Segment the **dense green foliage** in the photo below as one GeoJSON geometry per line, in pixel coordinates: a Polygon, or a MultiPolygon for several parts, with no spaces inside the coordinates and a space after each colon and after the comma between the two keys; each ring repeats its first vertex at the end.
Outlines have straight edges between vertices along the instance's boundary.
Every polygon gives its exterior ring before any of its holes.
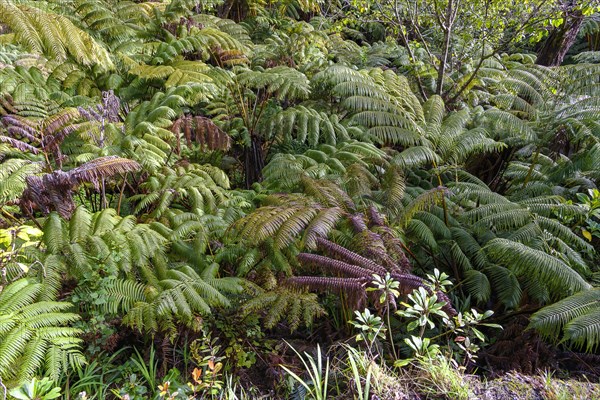
{"type": "Polygon", "coordinates": [[[55,398],[61,386],[74,398],[235,398],[254,368],[268,375],[273,396],[328,397],[321,357],[301,356],[313,382],[307,385],[294,367],[286,366],[290,381],[283,377],[287,339],[309,336],[323,345],[352,338],[365,343],[361,351],[345,346],[347,385],[358,385],[337,395],[368,399],[369,390],[355,377],[375,374],[369,357],[387,368],[421,368],[425,359],[434,360],[430,372],[457,364],[471,369],[486,338],[497,325],[481,322],[493,315],[506,323],[512,312],[534,312],[530,324],[552,343],[594,353],[600,343],[599,243],[600,233],[600,23],[593,1],[565,8],[560,1],[527,0],[517,12],[499,1],[427,0],[413,7],[410,2],[323,2],[312,0],[243,1],[0,0],[0,394],[5,387],[16,398],[55,398]],[[564,65],[551,67],[536,64],[535,50],[562,34],[569,36],[564,65]]]}

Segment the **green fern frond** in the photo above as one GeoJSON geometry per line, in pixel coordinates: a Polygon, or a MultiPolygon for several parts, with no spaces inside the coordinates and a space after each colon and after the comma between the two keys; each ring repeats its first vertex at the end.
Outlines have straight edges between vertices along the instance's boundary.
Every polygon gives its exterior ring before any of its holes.
{"type": "Polygon", "coordinates": [[[600,300],[600,289],[596,288],[589,290],[584,290],[551,305],[545,307],[531,316],[530,327],[534,328],[546,337],[555,340],[559,340],[562,336],[562,341],[567,342],[578,348],[584,349],[588,352],[592,352],[597,347],[600,342],[598,319],[600,300]]]}
{"type": "Polygon", "coordinates": [[[11,1],[3,1],[0,5],[0,21],[9,26],[15,35],[15,39],[26,46],[34,52],[43,53],[58,59],[65,59],[68,55],[72,57],[78,62],[84,65],[97,65],[107,70],[114,67],[107,50],[97,42],[86,32],[77,27],[65,16],[51,12],[47,12],[42,8],[30,7],[26,5],[16,4],[11,1]]]}
{"type": "Polygon", "coordinates": [[[553,297],[562,297],[566,294],[576,292],[591,288],[589,284],[576,272],[568,265],[561,260],[542,251],[534,249],[523,244],[500,238],[496,238],[487,243],[485,248],[488,255],[491,259],[500,263],[511,269],[519,276],[527,276],[538,280],[551,289],[553,297]]]}
{"type": "Polygon", "coordinates": [[[314,319],[325,314],[325,311],[319,303],[316,295],[311,293],[300,292],[291,288],[280,287],[275,290],[262,293],[245,303],[242,307],[242,315],[248,315],[256,313],[264,313],[263,321],[264,325],[267,329],[273,329],[280,321],[286,321],[289,327],[292,332],[298,329],[301,324],[308,327],[312,325],[314,319]]]}
{"type": "Polygon", "coordinates": [[[497,297],[499,302],[507,309],[514,309],[518,307],[521,301],[522,289],[517,277],[510,269],[497,265],[491,265],[484,268],[482,272],[484,272],[488,278],[493,288],[493,292],[497,297]]]}
{"type": "Polygon", "coordinates": [[[68,303],[44,301],[35,301],[43,289],[41,284],[25,279],[20,279],[4,287],[0,293],[0,377],[6,385],[16,384],[30,379],[41,369],[47,368],[46,372],[55,380],[65,369],[80,367],[85,361],[79,347],[82,342],[78,337],[82,332],[78,329],[67,326],[81,318],[76,314],[66,312],[73,306],[68,303]],[[46,362],[51,356],[57,356],[53,363],[46,362]]]}
{"type": "Polygon", "coordinates": [[[565,334],[564,340],[572,343],[574,347],[582,349],[590,353],[597,349],[600,342],[600,310],[596,309],[585,314],[570,321],[564,328],[565,334]]]}
{"type": "Polygon", "coordinates": [[[25,160],[13,159],[9,159],[0,164],[0,205],[12,202],[21,196],[26,187],[26,177],[40,172],[42,168],[41,163],[33,163],[25,160]]]}
{"type": "Polygon", "coordinates": [[[248,70],[240,72],[236,77],[237,81],[241,84],[247,87],[258,90],[263,90],[281,100],[286,99],[302,99],[307,98],[310,93],[310,85],[306,76],[301,72],[291,68],[282,66],[280,66],[260,71],[256,71],[248,70]]]}
{"type": "Polygon", "coordinates": [[[465,287],[467,292],[477,303],[482,304],[486,302],[490,299],[492,292],[492,288],[489,280],[485,273],[477,270],[472,269],[465,272],[464,275],[464,279],[463,283],[465,287]]]}

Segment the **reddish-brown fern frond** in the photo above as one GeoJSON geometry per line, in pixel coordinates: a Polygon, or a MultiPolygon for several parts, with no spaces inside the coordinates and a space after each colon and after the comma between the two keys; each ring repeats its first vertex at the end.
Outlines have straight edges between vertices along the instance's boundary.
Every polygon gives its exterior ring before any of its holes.
{"type": "Polygon", "coordinates": [[[16,114],[17,110],[14,105],[12,96],[11,96],[7,94],[0,97],[0,116],[11,114],[16,114]]]}
{"type": "Polygon", "coordinates": [[[115,156],[107,156],[92,160],[78,167],[68,171],[68,175],[74,184],[89,182],[94,183],[97,187],[97,182],[104,178],[116,175],[139,170],[141,168],[140,164],[135,161],[115,156]]]}
{"type": "Polygon", "coordinates": [[[364,268],[327,257],[315,254],[304,253],[300,253],[297,257],[300,262],[304,264],[322,268],[332,272],[340,273],[347,276],[358,278],[369,276],[372,272],[364,268]]]}
{"type": "Polygon", "coordinates": [[[0,135],[0,142],[7,143],[11,146],[21,151],[26,152],[30,152],[34,154],[38,154],[39,150],[33,146],[21,140],[16,139],[6,136],[0,135]]]}
{"type": "Polygon", "coordinates": [[[231,146],[231,137],[215,124],[211,119],[200,116],[185,116],[175,120],[170,130],[177,136],[177,144],[176,148],[178,153],[180,152],[180,142],[182,132],[188,146],[194,142],[200,145],[202,149],[227,151],[231,146]]]}
{"type": "Polygon", "coordinates": [[[246,55],[242,51],[235,49],[228,50],[224,50],[218,46],[212,49],[212,53],[216,61],[219,66],[232,66],[242,64],[247,64],[249,61],[246,55]]]}
{"type": "Polygon", "coordinates": [[[370,230],[367,225],[363,213],[358,213],[349,217],[349,219],[353,229],[357,234],[355,239],[356,245],[360,252],[369,258],[384,266],[387,270],[398,273],[404,272],[398,266],[395,260],[390,257],[387,250],[384,242],[380,235],[370,230]]]}
{"type": "Polygon", "coordinates": [[[371,273],[376,273],[384,276],[387,270],[382,266],[376,263],[371,260],[353,252],[352,252],[345,248],[324,238],[318,238],[317,241],[318,248],[330,256],[340,259],[343,261],[354,264],[371,271],[371,273]]]}
{"type": "Polygon", "coordinates": [[[410,263],[404,251],[403,244],[394,234],[391,228],[385,224],[383,216],[371,205],[368,210],[369,226],[376,229],[384,243],[387,250],[400,266],[403,271],[409,271],[411,267],[410,263]]]}
{"type": "Polygon", "coordinates": [[[33,215],[33,210],[37,208],[45,214],[55,210],[64,218],[69,218],[75,209],[72,194],[73,189],[80,184],[86,182],[92,182],[97,188],[99,180],[123,173],[137,170],[141,167],[137,162],[115,156],[99,157],[67,172],[59,170],[40,176],[29,176],[26,180],[27,186],[20,201],[20,208],[29,215],[33,215]]]}
{"type": "MultiPolygon", "coordinates": [[[[388,308],[396,309],[395,297],[391,296],[382,304],[374,299],[379,299],[381,293],[373,282],[375,274],[383,276],[389,273],[391,278],[399,283],[399,292],[404,296],[410,294],[416,289],[423,287],[432,295],[434,292],[426,282],[421,278],[411,274],[397,271],[397,266],[392,272],[373,261],[351,251],[324,238],[317,238],[317,247],[329,256],[324,256],[315,254],[301,253],[296,257],[302,264],[320,268],[325,271],[339,274],[343,277],[330,278],[320,277],[295,277],[288,279],[289,283],[321,290],[340,291],[346,286],[351,290],[353,298],[360,292],[357,304],[362,304],[367,297],[367,287],[374,289],[372,301],[379,312],[388,308]],[[337,257],[343,260],[334,259],[337,257]]],[[[444,310],[450,315],[457,315],[445,293],[439,291],[435,294],[439,300],[445,302],[444,310]]]]}
{"type": "Polygon", "coordinates": [[[365,288],[368,280],[364,278],[348,278],[322,277],[302,276],[304,277],[292,277],[287,279],[287,283],[299,287],[304,287],[315,290],[330,292],[341,292],[345,293],[356,308],[361,308],[365,306],[367,296],[365,288]]]}

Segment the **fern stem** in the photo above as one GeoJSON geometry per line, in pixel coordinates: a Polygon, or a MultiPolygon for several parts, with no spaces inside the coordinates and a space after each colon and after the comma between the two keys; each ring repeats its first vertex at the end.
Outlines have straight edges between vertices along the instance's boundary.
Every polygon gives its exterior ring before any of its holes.
{"type": "Polygon", "coordinates": [[[0,212],[2,212],[2,214],[10,219],[11,219],[15,222],[20,223],[20,221],[12,215],[4,210],[1,206],[0,208],[0,212]]]}
{"type": "Polygon", "coordinates": [[[528,172],[524,180],[522,187],[522,189],[524,189],[531,178],[533,171],[538,159],[540,152],[540,147],[538,147],[536,151],[535,155],[530,166],[528,170],[528,172]]]}
{"type": "Polygon", "coordinates": [[[107,208],[106,189],[105,180],[106,179],[102,178],[101,183],[101,209],[103,209],[107,208]]]}
{"type": "Polygon", "coordinates": [[[394,359],[394,361],[398,359],[395,347],[393,335],[391,327],[390,312],[390,308],[389,303],[386,307],[386,317],[388,328],[389,335],[391,347],[392,347],[392,352],[394,359]]]}
{"type": "MultiPolygon", "coordinates": [[[[449,226],[448,217],[448,210],[446,202],[444,193],[442,193],[442,206],[444,213],[444,222],[446,226],[449,226]]],[[[435,173],[439,184],[440,188],[444,187],[438,168],[437,163],[433,159],[432,163],[436,171],[435,173]]]]}
{"type": "Polygon", "coordinates": [[[120,216],[120,211],[125,187],[127,179],[127,175],[128,173],[126,172],[123,178],[123,183],[121,187],[119,197],[116,211],[118,216],[119,214],[120,216]]]}

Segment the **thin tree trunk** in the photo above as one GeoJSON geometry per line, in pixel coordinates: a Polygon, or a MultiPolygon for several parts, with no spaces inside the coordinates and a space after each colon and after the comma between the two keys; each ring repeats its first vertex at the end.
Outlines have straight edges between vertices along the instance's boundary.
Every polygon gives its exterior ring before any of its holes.
{"type": "Polygon", "coordinates": [[[251,138],[251,142],[250,146],[244,149],[244,154],[245,180],[246,188],[250,188],[253,183],[258,182],[262,180],[262,170],[264,166],[264,160],[262,146],[262,141],[260,137],[252,134],[251,138]]]}
{"type": "Polygon", "coordinates": [[[438,22],[444,32],[444,45],[442,55],[440,59],[440,65],[438,71],[438,76],[436,86],[436,94],[441,96],[443,92],[444,76],[445,75],[448,62],[448,55],[450,50],[453,25],[457,14],[458,4],[454,4],[453,0],[449,0],[448,3],[444,20],[438,17],[438,22]]]}
{"type": "Polygon", "coordinates": [[[565,13],[563,24],[558,27],[553,29],[540,51],[536,60],[536,64],[547,66],[557,66],[561,65],[566,54],[576,40],[580,28],[583,22],[583,16],[580,10],[573,10],[574,5],[572,5],[570,10],[565,13]]]}

